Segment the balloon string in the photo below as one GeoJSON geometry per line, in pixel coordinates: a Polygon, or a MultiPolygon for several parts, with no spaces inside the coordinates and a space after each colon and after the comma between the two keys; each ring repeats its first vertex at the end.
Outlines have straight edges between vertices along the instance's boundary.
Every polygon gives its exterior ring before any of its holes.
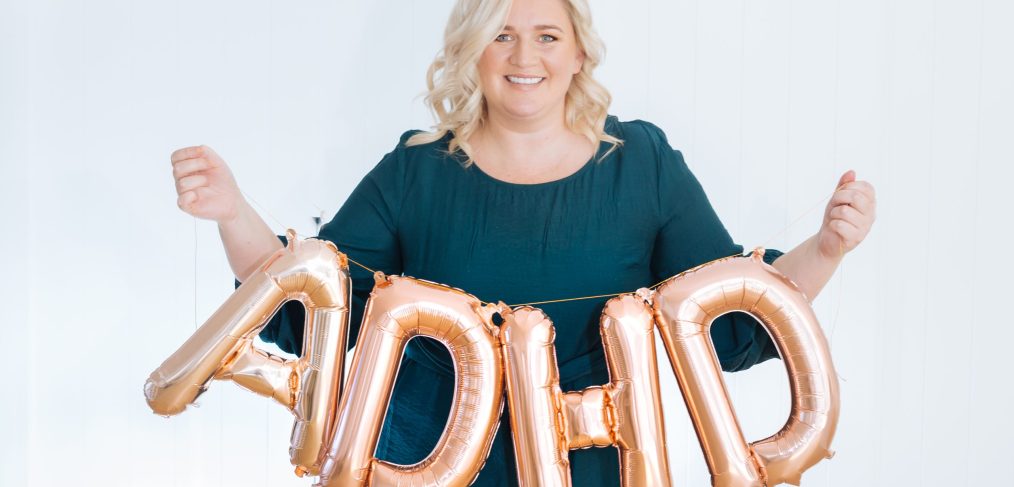
{"type": "MultiPolygon", "coordinates": [[[[568,298],[533,302],[507,305],[510,307],[525,306],[531,306],[545,304],[573,301],[591,299],[595,299],[607,297],[615,297],[623,294],[627,294],[627,292],[619,292],[621,293],[606,294],[602,295],[586,296],[572,298],[568,298]]],[[[490,302],[485,304],[491,304],[490,302]]]]}
{"type": "Polygon", "coordinates": [[[372,269],[356,261],[350,257],[346,254],[346,259],[347,257],[348,261],[358,266],[371,273],[371,274],[375,274],[377,272],[372,269]]]}
{"type": "MultiPolygon", "coordinates": [[[[241,193],[261,210],[272,220],[282,228],[283,230],[290,227],[286,226],[269,211],[255,199],[245,192],[240,190],[241,193]]],[[[376,271],[354,260],[346,254],[347,259],[352,263],[373,274],[377,273],[376,271]]],[[[314,206],[320,210],[320,207],[314,204],[314,206]]]]}
{"type": "MultiPolygon", "coordinates": [[[[834,344],[835,332],[842,305],[842,283],[844,279],[845,269],[844,261],[842,261],[841,268],[839,275],[837,286],[837,297],[835,305],[835,310],[832,319],[828,348],[829,352],[833,352],[834,344]]],[[[836,373],[839,379],[845,382],[847,382],[846,378],[841,375],[836,368],[836,373]]],[[[841,241],[838,248],[843,249],[841,241]]]]}
{"type": "MultiPolygon", "coordinates": [[[[609,298],[633,292],[631,291],[615,293],[539,301],[507,305],[511,307],[522,306],[530,306],[592,299],[609,298]]],[[[766,247],[770,242],[784,233],[817,208],[826,200],[833,196],[834,192],[829,195],[824,196],[803,213],[772,236],[764,241],[761,247],[766,247]]],[[[718,261],[732,257],[740,256],[742,254],[736,253],[714,259],[658,282],[647,288],[653,290],[667,281],[691,272],[696,269],[718,261]]],[[[290,228],[283,224],[262,205],[246,193],[240,192],[251,201],[282,228],[290,228]]],[[[346,254],[348,261],[372,274],[376,274],[375,270],[354,260],[346,254]]],[[[840,258],[844,256],[843,243],[839,241],[840,258]]],[[[497,303],[482,302],[491,306],[497,303]]],[[[843,186],[836,188],[835,192],[843,186]]]]}
{"type": "Polygon", "coordinates": [[[193,267],[194,283],[194,329],[198,330],[198,251],[199,247],[198,232],[198,225],[197,218],[193,217],[194,233],[194,247],[193,251],[194,257],[193,267]]]}
{"type": "Polygon", "coordinates": [[[242,195],[253,203],[262,211],[282,229],[283,234],[286,228],[291,228],[286,226],[277,218],[264,206],[260,204],[252,197],[247,193],[240,189],[242,195]]]}
{"type": "MultiPolygon", "coordinates": [[[[630,293],[630,291],[618,293],[570,298],[541,301],[508,305],[509,307],[524,306],[530,306],[555,303],[610,297],[614,297],[630,293]]],[[[833,196],[833,191],[831,195],[825,196],[816,202],[802,214],[784,227],[780,231],[764,241],[761,247],[766,247],[772,241],[781,235],[821,205],[826,200],[833,196]]],[[[669,280],[674,279],[691,272],[699,268],[724,259],[741,255],[742,254],[736,253],[714,259],[699,265],[680,273],[675,276],[668,277],[647,288],[653,290],[669,280]]],[[[839,258],[844,257],[843,241],[839,240],[839,258]]],[[[840,185],[835,192],[842,187],[840,185]]]]}

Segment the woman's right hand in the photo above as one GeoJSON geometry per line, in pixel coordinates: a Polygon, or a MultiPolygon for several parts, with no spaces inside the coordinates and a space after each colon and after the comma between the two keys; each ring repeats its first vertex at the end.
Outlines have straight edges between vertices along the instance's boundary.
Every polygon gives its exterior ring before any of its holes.
{"type": "Polygon", "coordinates": [[[172,170],[178,197],[177,204],[180,209],[193,216],[222,223],[236,219],[245,200],[231,172],[223,159],[210,147],[202,145],[182,148],[171,153],[172,170]]]}

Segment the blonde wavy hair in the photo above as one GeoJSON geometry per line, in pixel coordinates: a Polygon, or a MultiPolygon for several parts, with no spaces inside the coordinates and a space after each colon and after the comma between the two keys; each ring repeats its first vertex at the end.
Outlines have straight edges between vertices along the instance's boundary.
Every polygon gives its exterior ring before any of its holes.
{"type": "MultiPolygon", "coordinates": [[[[434,131],[416,133],[405,142],[408,147],[438,141],[449,132],[453,135],[449,143],[448,152],[454,154],[461,148],[466,154],[465,167],[472,163],[471,148],[467,141],[474,132],[484,124],[488,115],[477,66],[485,49],[505,26],[511,5],[511,0],[458,0],[451,13],[444,33],[444,46],[428,69],[425,101],[437,120],[434,131]]],[[[573,77],[565,98],[565,123],[570,130],[585,137],[597,146],[601,140],[613,144],[607,154],[622,144],[622,140],[605,133],[604,127],[611,96],[606,88],[593,78],[592,73],[602,60],[605,48],[601,39],[593,29],[590,9],[587,0],[562,0],[574,29],[578,47],[585,55],[581,71],[573,77]]]]}

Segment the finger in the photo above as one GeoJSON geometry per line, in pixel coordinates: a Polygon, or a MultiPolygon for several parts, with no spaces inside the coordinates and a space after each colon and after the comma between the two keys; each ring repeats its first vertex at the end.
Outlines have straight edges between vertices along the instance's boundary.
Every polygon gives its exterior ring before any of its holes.
{"type": "Polygon", "coordinates": [[[202,144],[203,154],[206,156],[213,159],[216,158],[220,158],[220,157],[214,149],[209,146],[203,145],[202,144]]]}
{"type": "Polygon", "coordinates": [[[202,145],[196,146],[186,147],[175,151],[170,155],[171,163],[174,164],[184,160],[203,156],[206,146],[202,145]]]}
{"type": "Polygon", "coordinates": [[[832,196],[828,204],[828,209],[844,204],[851,204],[855,201],[858,191],[853,189],[838,189],[832,196]]]}
{"type": "Polygon", "coordinates": [[[851,246],[851,244],[857,242],[862,233],[860,229],[850,222],[840,219],[834,219],[829,222],[828,227],[840,237],[847,246],[851,246]]]}
{"type": "Polygon", "coordinates": [[[864,194],[871,200],[875,201],[876,197],[876,193],[875,189],[872,184],[867,181],[861,180],[846,183],[843,188],[856,190],[864,194]]]}
{"type": "Polygon", "coordinates": [[[856,190],[849,205],[850,206],[856,209],[865,216],[872,217],[875,215],[875,202],[866,193],[856,190]]]}
{"type": "Polygon", "coordinates": [[[187,191],[179,195],[177,201],[177,205],[181,210],[189,212],[193,204],[197,201],[198,197],[196,191],[187,191]]]}
{"type": "Polygon", "coordinates": [[[829,220],[841,219],[851,223],[858,228],[865,226],[866,216],[855,208],[849,205],[839,205],[832,209],[829,214],[829,220]]]}
{"type": "Polygon", "coordinates": [[[846,205],[856,209],[863,215],[867,217],[875,217],[876,204],[863,193],[859,192],[852,192],[851,194],[843,195],[842,202],[836,206],[846,205]]]}
{"type": "Polygon", "coordinates": [[[850,205],[866,215],[872,215],[874,211],[874,205],[871,199],[861,192],[854,189],[843,189],[836,191],[828,205],[828,213],[835,207],[844,204],[850,205]]]}
{"type": "Polygon", "coordinates": [[[177,180],[176,184],[177,192],[181,195],[185,192],[207,185],[209,179],[205,176],[200,174],[187,176],[177,180]]]}
{"type": "Polygon", "coordinates": [[[839,188],[848,183],[855,180],[855,170],[849,170],[844,173],[840,178],[838,183],[836,187],[839,188]]]}
{"type": "Polygon", "coordinates": [[[179,179],[197,172],[212,168],[210,161],[202,157],[202,158],[189,159],[178,162],[173,167],[173,175],[174,179],[179,179]]]}

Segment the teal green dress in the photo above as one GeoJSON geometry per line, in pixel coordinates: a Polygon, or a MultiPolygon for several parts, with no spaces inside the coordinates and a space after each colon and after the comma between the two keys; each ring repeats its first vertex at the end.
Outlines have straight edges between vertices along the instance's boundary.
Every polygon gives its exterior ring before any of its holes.
{"type": "MultiPolygon", "coordinates": [[[[543,184],[515,184],[492,178],[475,165],[464,168],[459,155],[446,154],[450,135],[430,144],[406,147],[405,142],[415,131],[405,132],[397,146],[366,175],[330,222],[321,228],[319,238],[331,240],[354,260],[390,275],[407,275],[460,288],[487,302],[519,303],[633,291],[715,258],[741,253],[743,248],[733,242],[679,151],[672,149],[661,129],[641,120],[621,122],[611,115],[605,125],[606,132],[625,141],[621,147],[605,155],[612,144],[601,143],[597,155],[572,175],[543,184]]],[[[400,464],[412,464],[424,458],[436,444],[448,417],[454,382],[449,354],[437,341],[419,337],[409,343],[395,385],[377,451],[377,458],[400,464]]],[[[604,298],[541,305],[556,327],[556,348],[562,389],[566,392],[609,382],[598,326],[604,298]]],[[[728,371],[741,370],[778,355],[767,333],[748,314],[732,313],[717,319],[711,332],[722,367],[728,371]]],[[[595,448],[570,452],[574,486],[619,486],[618,454],[616,448],[595,448]]],[[[506,406],[491,452],[474,486],[517,485],[508,414],[506,406]]],[[[285,304],[259,336],[294,354],[302,347],[303,307],[297,302],[285,304]]],[[[350,341],[355,339],[374,277],[364,270],[351,265],[353,284],[350,341]]],[[[782,253],[769,249],[763,257],[769,264],[782,253]]]]}

